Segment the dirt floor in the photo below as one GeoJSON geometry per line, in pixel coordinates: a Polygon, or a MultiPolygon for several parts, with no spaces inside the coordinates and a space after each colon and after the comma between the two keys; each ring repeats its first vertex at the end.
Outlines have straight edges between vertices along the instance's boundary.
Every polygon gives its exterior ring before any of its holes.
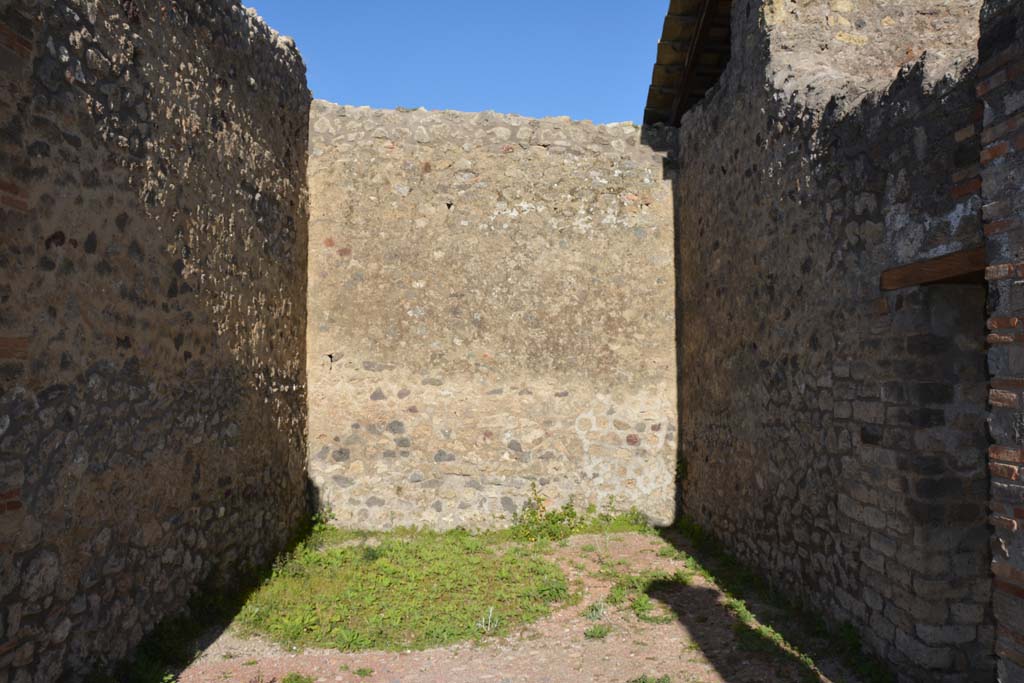
{"type": "MultiPolygon", "coordinates": [[[[230,628],[219,635],[181,675],[181,683],[232,681],[243,683],[281,683],[289,673],[303,674],[318,682],[355,681],[390,683],[455,683],[485,681],[500,683],[627,683],[631,681],[685,683],[778,683],[817,681],[857,681],[834,662],[816,661],[813,668],[774,644],[745,632],[723,603],[722,592],[697,575],[688,585],[676,584],[652,595],[661,612],[673,618],[660,625],[639,620],[627,605],[611,607],[601,622],[611,626],[611,632],[602,639],[586,639],[584,631],[595,624],[582,614],[589,604],[606,598],[614,580],[596,576],[601,567],[611,565],[624,572],[635,573],[648,569],[674,572],[684,566],[680,560],[658,555],[669,543],[656,536],[629,533],[575,536],[554,553],[570,581],[585,594],[577,604],[557,609],[551,616],[521,629],[515,636],[422,651],[345,653],[328,650],[289,651],[262,639],[242,638],[230,628]]],[[[770,607],[755,610],[758,614],[770,614],[770,607]]]]}

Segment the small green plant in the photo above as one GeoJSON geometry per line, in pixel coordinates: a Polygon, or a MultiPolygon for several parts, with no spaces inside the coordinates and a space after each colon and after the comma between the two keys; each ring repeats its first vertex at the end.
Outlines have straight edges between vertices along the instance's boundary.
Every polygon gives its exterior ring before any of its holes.
{"type": "Polygon", "coordinates": [[[530,499],[513,518],[512,534],[514,538],[525,541],[550,540],[563,540],[579,531],[584,522],[583,518],[576,510],[571,500],[557,510],[548,510],[545,502],[534,483],[532,487],[530,499]]]}
{"type": "Polygon", "coordinates": [[[485,635],[491,635],[497,631],[500,620],[494,615],[494,608],[490,607],[486,615],[480,619],[477,624],[477,627],[480,632],[485,635]]]}
{"type": "Polygon", "coordinates": [[[611,588],[605,602],[611,605],[616,606],[620,605],[626,602],[628,595],[625,585],[615,584],[611,588]]]}
{"type": "Polygon", "coordinates": [[[621,605],[628,602],[630,609],[638,619],[647,623],[662,624],[670,622],[673,617],[668,614],[656,614],[656,606],[647,593],[653,584],[661,582],[678,582],[682,576],[678,573],[670,575],[664,572],[649,571],[638,574],[619,574],[615,583],[610,590],[606,602],[612,605],[621,605]]]}
{"type": "Polygon", "coordinates": [[[315,683],[313,678],[297,673],[292,672],[288,674],[282,679],[282,683],[315,683]]]}
{"type": "Polygon", "coordinates": [[[593,621],[599,621],[605,617],[607,612],[607,608],[604,602],[599,601],[591,604],[584,610],[583,615],[586,619],[593,621]]]}
{"type": "Polygon", "coordinates": [[[368,677],[373,675],[374,671],[372,668],[362,667],[355,670],[354,674],[360,677],[368,677]]]}
{"type": "Polygon", "coordinates": [[[588,639],[604,639],[611,631],[611,627],[605,624],[596,624],[587,628],[584,632],[584,636],[588,639]]]}
{"type": "Polygon", "coordinates": [[[657,677],[645,675],[630,680],[626,683],[671,683],[671,679],[668,675],[657,677]]]}
{"type": "Polygon", "coordinates": [[[648,595],[644,593],[640,593],[631,602],[630,607],[636,617],[644,622],[660,624],[667,623],[673,618],[669,615],[663,614],[662,615],[654,614],[655,606],[653,602],[648,595]]]}

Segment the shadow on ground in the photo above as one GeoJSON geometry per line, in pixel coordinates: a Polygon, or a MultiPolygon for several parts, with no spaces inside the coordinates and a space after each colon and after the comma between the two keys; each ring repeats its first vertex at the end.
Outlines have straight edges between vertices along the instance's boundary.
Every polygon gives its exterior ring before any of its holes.
{"type": "Polygon", "coordinates": [[[668,606],[724,680],[730,683],[754,683],[745,663],[755,653],[766,653],[799,669],[802,681],[828,681],[832,683],[890,683],[895,680],[891,673],[875,659],[866,655],[855,632],[848,628],[829,629],[824,621],[772,591],[764,580],[748,570],[720,549],[714,541],[695,528],[687,528],[684,522],[683,530],[672,528],[660,530],[660,535],[676,549],[694,560],[697,571],[714,582],[721,592],[677,581],[657,581],[648,588],[648,595],[668,606]],[[695,606],[710,601],[724,606],[721,620],[704,619],[697,615],[709,613],[707,609],[696,610],[695,606]]]}
{"type": "Polygon", "coordinates": [[[654,582],[647,590],[648,596],[668,606],[687,630],[693,641],[724,681],[731,683],[752,683],[763,681],[765,659],[778,661],[776,680],[792,680],[791,672],[795,663],[801,681],[819,681],[816,672],[796,655],[740,620],[720,605],[720,592],[703,586],[689,585],[677,581],[666,580],[654,582]],[[703,616],[716,613],[715,617],[703,616]]]}

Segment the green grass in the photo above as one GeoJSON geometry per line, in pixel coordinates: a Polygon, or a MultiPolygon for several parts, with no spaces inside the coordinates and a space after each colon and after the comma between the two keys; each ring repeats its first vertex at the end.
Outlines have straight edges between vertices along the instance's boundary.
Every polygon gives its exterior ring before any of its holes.
{"type": "Polygon", "coordinates": [[[363,677],[367,677],[372,676],[374,672],[372,668],[362,667],[355,670],[354,673],[356,676],[363,677]]]}
{"type": "Polygon", "coordinates": [[[282,683],[314,683],[314,679],[308,676],[303,675],[296,673],[289,673],[282,679],[282,683]]]}
{"type": "Polygon", "coordinates": [[[657,677],[645,675],[630,680],[626,683],[671,683],[671,679],[668,675],[657,677]]]}
{"type": "Polygon", "coordinates": [[[277,565],[272,576],[250,598],[235,620],[244,632],[262,633],[285,645],[325,647],[346,651],[419,649],[492,635],[504,635],[515,627],[549,614],[553,604],[567,600],[571,595],[563,572],[546,558],[536,544],[507,543],[500,534],[473,535],[462,530],[445,533],[397,531],[375,536],[376,545],[343,543],[352,540],[343,533],[324,528],[277,565]]]}
{"type": "Polygon", "coordinates": [[[611,627],[605,624],[596,624],[587,628],[584,632],[585,639],[604,639],[611,631],[611,627]]]}

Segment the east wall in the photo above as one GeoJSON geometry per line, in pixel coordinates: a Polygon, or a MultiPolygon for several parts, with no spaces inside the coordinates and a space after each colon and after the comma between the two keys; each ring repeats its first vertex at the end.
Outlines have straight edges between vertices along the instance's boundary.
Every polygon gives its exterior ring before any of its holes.
{"type": "Polygon", "coordinates": [[[993,680],[994,671],[988,514],[986,320],[986,288],[981,270],[956,282],[881,291],[880,276],[887,269],[983,246],[979,159],[982,112],[974,89],[980,3],[849,2],[826,3],[736,2],[733,8],[733,56],[719,86],[681,120],[675,193],[681,313],[679,342],[682,510],[723,540],[740,558],[765,572],[779,590],[840,622],[855,624],[867,644],[911,681],[993,680]]]}

